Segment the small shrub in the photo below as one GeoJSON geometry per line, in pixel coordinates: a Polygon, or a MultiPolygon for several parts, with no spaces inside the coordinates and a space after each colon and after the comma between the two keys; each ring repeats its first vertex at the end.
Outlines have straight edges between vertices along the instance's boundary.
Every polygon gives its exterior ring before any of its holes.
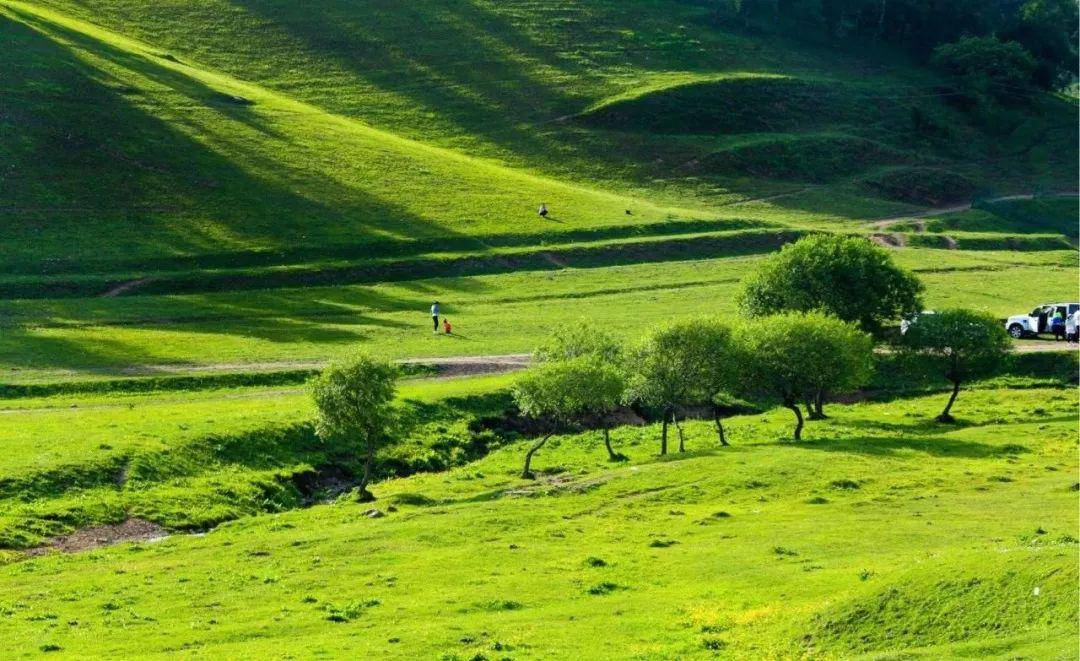
{"type": "Polygon", "coordinates": [[[811,498],[806,501],[807,504],[825,504],[829,502],[826,498],[820,496],[816,496],[811,498]]]}
{"type": "Polygon", "coordinates": [[[834,489],[849,490],[856,490],[860,488],[858,482],[847,479],[842,479],[838,480],[835,480],[830,483],[830,487],[834,489]]]}
{"type": "Polygon", "coordinates": [[[702,639],[702,645],[705,649],[717,651],[726,647],[728,643],[718,638],[711,637],[702,639]]]}
{"type": "Polygon", "coordinates": [[[590,556],[586,561],[586,565],[593,567],[604,567],[609,566],[607,562],[601,558],[593,556],[590,556]]]}
{"type": "Polygon", "coordinates": [[[781,546],[777,546],[773,548],[773,553],[779,556],[791,557],[799,555],[796,551],[781,546]]]}
{"type": "Polygon", "coordinates": [[[617,584],[610,582],[603,582],[587,588],[587,593],[591,595],[600,595],[609,594],[620,588],[617,584]]]}
{"type": "Polygon", "coordinates": [[[649,547],[654,548],[666,548],[679,543],[676,540],[664,539],[655,539],[650,542],[649,547]]]}
{"type": "Polygon", "coordinates": [[[513,611],[523,609],[524,605],[518,601],[510,600],[491,600],[480,605],[481,609],[494,612],[503,611],[513,611]]]}

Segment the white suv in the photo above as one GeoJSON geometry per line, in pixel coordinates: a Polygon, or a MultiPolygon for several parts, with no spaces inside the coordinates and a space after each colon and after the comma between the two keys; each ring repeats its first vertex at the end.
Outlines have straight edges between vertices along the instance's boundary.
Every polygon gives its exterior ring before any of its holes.
{"type": "Polygon", "coordinates": [[[1066,319],[1080,308],[1080,303],[1055,303],[1038,305],[1030,314],[1015,315],[1008,318],[1005,324],[1006,329],[1012,337],[1017,339],[1028,336],[1034,336],[1040,333],[1047,333],[1051,330],[1050,326],[1055,313],[1060,311],[1066,319]]]}

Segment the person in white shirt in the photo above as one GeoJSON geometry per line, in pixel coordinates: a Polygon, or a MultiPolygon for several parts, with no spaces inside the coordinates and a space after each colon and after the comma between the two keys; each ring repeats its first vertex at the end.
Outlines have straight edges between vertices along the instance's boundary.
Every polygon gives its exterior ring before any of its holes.
{"type": "Polygon", "coordinates": [[[438,301],[434,301],[430,309],[431,314],[433,322],[433,333],[437,334],[439,330],[440,305],[438,301]]]}
{"type": "Polygon", "coordinates": [[[1065,325],[1065,337],[1067,341],[1074,342],[1080,341],[1080,310],[1077,310],[1066,318],[1065,325]]]}

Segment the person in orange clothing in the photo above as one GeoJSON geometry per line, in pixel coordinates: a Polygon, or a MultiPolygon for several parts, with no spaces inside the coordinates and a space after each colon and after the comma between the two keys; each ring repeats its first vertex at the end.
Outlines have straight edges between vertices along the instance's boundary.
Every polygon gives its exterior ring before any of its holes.
{"type": "Polygon", "coordinates": [[[451,334],[452,330],[452,326],[447,318],[443,318],[443,329],[445,334],[451,334]]]}

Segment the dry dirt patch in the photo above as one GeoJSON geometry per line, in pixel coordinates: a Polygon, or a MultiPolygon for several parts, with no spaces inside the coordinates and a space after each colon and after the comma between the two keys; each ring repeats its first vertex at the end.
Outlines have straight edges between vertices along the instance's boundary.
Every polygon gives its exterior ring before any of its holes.
{"type": "Polygon", "coordinates": [[[54,538],[46,544],[29,550],[26,554],[32,556],[43,555],[53,550],[68,553],[78,552],[125,542],[144,541],[154,541],[166,538],[169,533],[159,525],[139,518],[131,518],[121,523],[86,527],[67,535],[54,538]]]}

